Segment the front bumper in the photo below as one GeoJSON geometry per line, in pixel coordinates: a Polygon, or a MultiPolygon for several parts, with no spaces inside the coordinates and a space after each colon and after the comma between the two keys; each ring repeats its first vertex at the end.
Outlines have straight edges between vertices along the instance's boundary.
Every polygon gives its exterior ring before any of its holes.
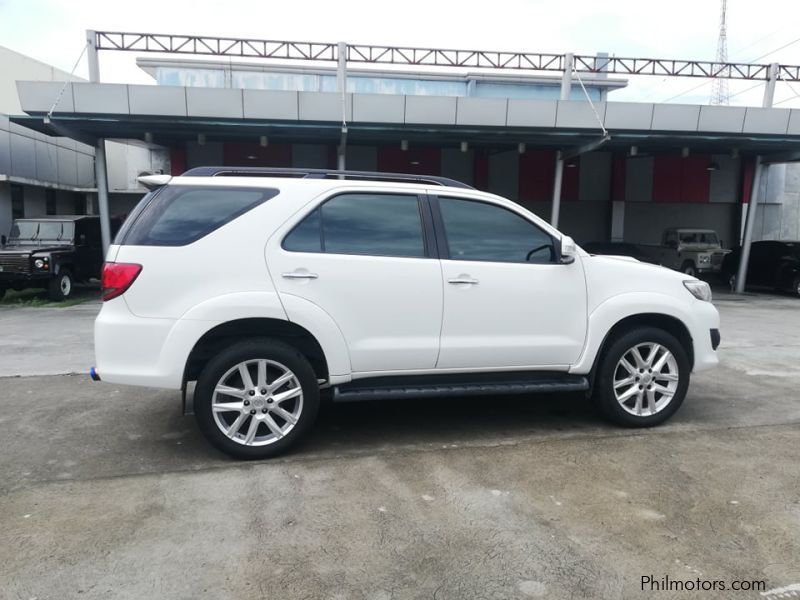
{"type": "Polygon", "coordinates": [[[31,273],[21,272],[16,272],[0,271],[0,284],[7,287],[15,283],[22,282],[26,283],[33,282],[44,282],[50,279],[51,275],[49,271],[31,273]]]}

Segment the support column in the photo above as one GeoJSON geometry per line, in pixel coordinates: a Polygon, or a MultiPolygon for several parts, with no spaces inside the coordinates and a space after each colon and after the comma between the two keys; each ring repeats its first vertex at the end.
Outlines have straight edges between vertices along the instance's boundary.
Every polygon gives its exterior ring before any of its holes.
{"type": "MultiPolygon", "coordinates": [[[[98,211],[100,219],[101,235],[104,257],[110,244],[110,218],[108,204],[108,185],[106,155],[104,138],[98,138],[95,144],[95,175],[98,199],[98,211]]],[[[88,29],[86,33],[87,47],[87,57],[89,70],[90,82],[95,83],[100,83],[99,61],[95,31],[88,29]]]]}
{"type": "Polygon", "coordinates": [[[745,290],[746,282],[746,277],[752,240],[752,233],[756,216],[760,179],[762,174],[763,168],[760,155],[755,158],[755,164],[749,205],[747,213],[744,236],[740,257],[740,261],[736,278],[735,293],[741,293],[745,290]]]}
{"type": "MultiPolygon", "coordinates": [[[[767,177],[769,165],[763,165],[761,156],[756,156],[751,193],[746,218],[745,227],[740,256],[740,262],[737,274],[735,293],[742,293],[745,289],[752,239],[752,232],[757,212],[759,186],[761,177],[767,177]]],[[[770,63],[768,77],[765,87],[762,104],[763,108],[772,108],[779,67],[778,63],[770,63]]]]}
{"type": "Polygon", "coordinates": [[[348,45],[344,42],[338,42],[337,70],[337,87],[341,97],[341,106],[342,126],[340,139],[340,143],[337,149],[337,170],[346,170],[346,150],[347,128],[346,96],[347,84],[347,51],[348,45]]]}
{"type": "MultiPolygon", "coordinates": [[[[551,219],[550,224],[557,229],[559,220],[561,195],[563,176],[564,161],[562,152],[558,151],[556,157],[552,201],[551,219]]],[[[574,55],[571,53],[566,53],[564,63],[564,72],[562,76],[560,95],[560,100],[564,101],[569,99],[571,90],[572,74],[574,62],[574,55]]]]}
{"type": "Polygon", "coordinates": [[[108,192],[107,169],[105,146],[105,140],[101,138],[97,142],[95,148],[95,175],[98,194],[98,210],[100,218],[101,234],[104,256],[110,244],[110,221],[108,203],[108,192]]]}
{"type": "Polygon", "coordinates": [[[562,152],[558,150],[556,157],[552,200],[551,219],[550,223],[554,228],[558,228],[560,209],[560,203],[562,186],[564,162],[562,156],[562,152]]]}

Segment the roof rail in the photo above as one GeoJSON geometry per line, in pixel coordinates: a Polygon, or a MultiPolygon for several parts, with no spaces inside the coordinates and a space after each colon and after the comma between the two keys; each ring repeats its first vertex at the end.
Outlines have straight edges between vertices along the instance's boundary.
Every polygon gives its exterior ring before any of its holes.
{"type": "Polygon", "coordinates": [[[233,177],[237,176],[280,177],[322,179],[344,179],[370,181],[401,182],[421,183],[469,189],[475,189],[465,183],[445,177],[397,173],[341,170],[267,167],[241,167],[205,166],[190,169],[181,175],[185,177],[233,177]]]}

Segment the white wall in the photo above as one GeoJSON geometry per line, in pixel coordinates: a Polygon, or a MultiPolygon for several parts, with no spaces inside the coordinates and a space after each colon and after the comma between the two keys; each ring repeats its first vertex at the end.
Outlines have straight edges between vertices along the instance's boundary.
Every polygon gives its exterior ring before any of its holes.
{"type": "Polygon", "coordinates": [[[150,148],[141,144],[113,141],[106,141],[106,160],[108,168],[109,193],[132,190],[140,190],[144,193],[146,189],[136,180],[144,172],[161,172],[169,173],[169,163],[168,150],[161,148],[150,148]]]}
{"type": "MultiPolygon", "coordinates": [[[[16,80],[41,81],[82,81],[79,77],[72,76],[68,73],[2,46],[0,46],[0,64],[2,68],[0,72],[0,113],[15,115],[22,114],[17,93],[16,80]]],[[[54,103],[57,98],[53,98],[54,103]]]]}

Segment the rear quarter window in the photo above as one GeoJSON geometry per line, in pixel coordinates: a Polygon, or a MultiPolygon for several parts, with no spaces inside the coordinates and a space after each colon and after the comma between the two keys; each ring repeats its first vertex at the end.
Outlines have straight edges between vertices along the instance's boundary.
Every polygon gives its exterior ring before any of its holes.
{"type": "Polygon", "coordinates": [[[192,186],[168,186],[146,196],[125,224],[118,237],[121,243],[127,245],[174,246],[188,245],[198,240],[277,195],[279,190],[271,188],[260,188],[222,187],[204,188],[192,186]]]}

